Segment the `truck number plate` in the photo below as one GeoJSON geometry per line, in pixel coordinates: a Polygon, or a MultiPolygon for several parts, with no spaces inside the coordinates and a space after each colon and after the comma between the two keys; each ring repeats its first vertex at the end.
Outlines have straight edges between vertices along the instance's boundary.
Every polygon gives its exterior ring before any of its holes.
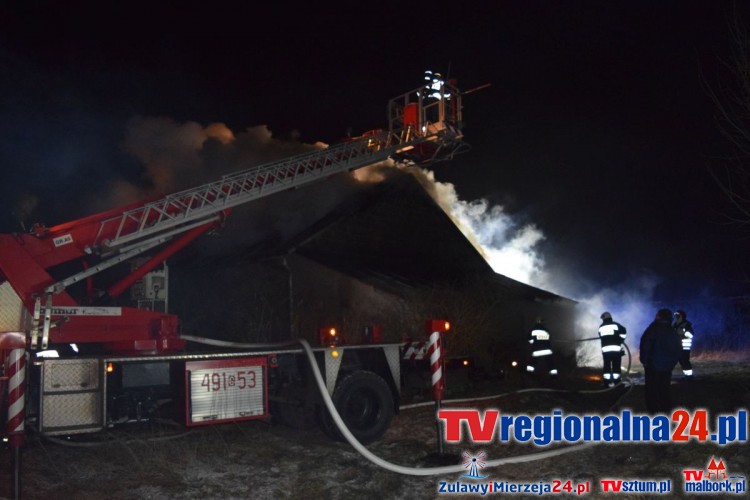
{"type": "Polygon", "coordinates": [[[263,417],[267,415],[266,380],[266,358],[243,358],[205,361],[186,362],[186,386],[188,390],[187,425],[197,425],[214,423],[222,421],[232,421],[263,417]]]}

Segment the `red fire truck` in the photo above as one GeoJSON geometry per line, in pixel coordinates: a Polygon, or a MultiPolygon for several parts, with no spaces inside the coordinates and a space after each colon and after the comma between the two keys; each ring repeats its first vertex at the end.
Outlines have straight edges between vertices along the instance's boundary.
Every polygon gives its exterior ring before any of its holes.
{"type": "MultiPolygon", "coordinates": [[[[430,82],[429,87],[422,86],[388,101],[388,127],[330,147],[237,172],[210,183],[151,201],[114,209],[50,227],[38,224],[27,234],[0,234],[0,434],[13,452],[17,466],[26,431],[51,436],[90,433],[166,415],[189,427],[269,417],[273,411],[283,420],[293,420],[321,408],[321,398],[310,379],[311,365],[301,344],[275,345],[239,344],[181,335],[179,317],[156,308],[102,306],[102,294],[115,299],[135,286],[152,298],[168,292],[163,262],[201,235],[219,226],[234,207],[327,177],[388,160],[410,164],[424,164],[454,156],[462,147],[461,92],[451,82],[430,82]],[[101,283],[115,266],[131,266],[112,283],[101,283]],[[204,350],[186,349],[195,345],[209,345],[204,350]],[[59,271],[74,269],[61,277],[59,271]]],[[[335,331],[323,330],[321,345],[312,350],[328,391],[348,428],[364,444],[381,438],[399,404],[401,345],[382,343],[375,328],[361,345],[337,345],[335,331]]],[[[330,419],[321,418],[323,429],[334,437],[338,434],[330,419]]]]}

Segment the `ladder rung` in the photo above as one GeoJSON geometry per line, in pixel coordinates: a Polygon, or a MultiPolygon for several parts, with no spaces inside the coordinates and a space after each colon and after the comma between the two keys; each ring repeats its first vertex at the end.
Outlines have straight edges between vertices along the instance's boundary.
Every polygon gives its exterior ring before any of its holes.
{"type": "MultiPolygon", "coordinates": [[[[375,143],[382,146],[370,148],[372,137],[330,147],[326,149],[302,154],[285,160],[263,165],[223,177],[219,180],[196,188],[169,195],[164,198],[127,212],[116,218],[101,222],[103,226],[115,223],[117,228],[109,244],[114,246],[156,233],[162,228],[167,229],[183,224],[194,218],[205,217],[207,213],[217,212],[292,186],[304,183],[324,175],[348,171],[384,160],[408,144],[398,141],[398,135],[392,135],[396,139],[389,145],[386,134],[375,143]]],[[[422,138],[411,142],[415,144],[428,138],[422,138]]],[[[102,227],[99,234],[107,234],[102,227]]]]}

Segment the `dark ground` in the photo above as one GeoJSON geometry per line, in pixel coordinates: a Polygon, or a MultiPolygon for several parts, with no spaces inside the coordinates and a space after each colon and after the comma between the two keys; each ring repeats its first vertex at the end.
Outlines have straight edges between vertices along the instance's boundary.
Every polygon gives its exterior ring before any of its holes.
{"type": "MultiPolygon", "coordinates": [[[[214,499],[266,498],[289,499],[437,499],[439,481],[457,482],[460,475],[410,476],[387,471],[367,461],[346,443],[331,442],[316,428],[299,430],[257,421],[196,429],[189,432],[165,426],[106,433],[101,439],[54,441],[31,437],[23,453],[23,499],[214,499]]],[[[723,458],[729,472],[749,477],[750,456],[747,443],[724,445],[693,441],[686,443],[652,444],[600,444],[557,457],[481,470],[492,480],[536,483],[556,480],[591,481],[594,488],[588,498],[601,497],[600,479],[672,479],[672,497],[682,497],[682,469],[704,469],[712,456],[723,458]]],[[[597,372],[583,368],[562,378],[555,391],[511,392],[521,388],[517,378],[476,382],[452,397],[505,394],[499,398],[452,405],[473,408],[495,408],[506,414],[546,414],[557,408],[565,413],[600,414],[630,409],[635,413],[644,413],[642,380],[639,373],[631,374],[632,386],[601,392],[597,372]]],[[[707,359],[696,362],[697,379],[690,383],[678,382],[677,369],[672,387],[676,406],[688,409],[706,408],[712,417],[747,407],[750,400],[750,366],[745,360],[707,359]]],[[[383,439],[367,448],[389,462],[409,467],[428,467],[425,457],[437,451],[433,404],[402,409],[383,439]]],[[[494,442],[482,448],[490,461],[554,448],[494,442]]],[[[10,495],[7,449],[0,456],[0,497],[10,495]]],[[[444,453],[459,457],[465,450],[475,456],[480,448],[467,444],[444,446],[444,453]]],[[[616,498],[653,498],[648,494],[617,494],[616,498]]]]}

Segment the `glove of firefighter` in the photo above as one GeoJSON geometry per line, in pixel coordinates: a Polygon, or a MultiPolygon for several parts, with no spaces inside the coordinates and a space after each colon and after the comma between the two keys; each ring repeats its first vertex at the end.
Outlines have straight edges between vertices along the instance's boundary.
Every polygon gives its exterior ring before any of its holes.
{"type": "Polygon", "coordinates": [[[622,347],[620,349],[620,355],[623,356],[625,355],[625,349],[626,348],[622,347]]]}

